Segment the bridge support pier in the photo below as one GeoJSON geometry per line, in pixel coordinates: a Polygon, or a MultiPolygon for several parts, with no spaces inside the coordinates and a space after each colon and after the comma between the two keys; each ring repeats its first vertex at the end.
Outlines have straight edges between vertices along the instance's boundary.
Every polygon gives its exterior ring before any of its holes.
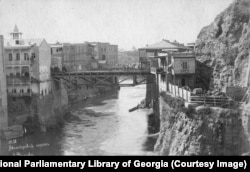
{"type": "Polygon", "coordinates": [[[149,115],[148,123],[149,123],[150,128],[149,132],[150,134],[158,132],[160,128],[160,119],[159,102],[159,89],[158,76],[153,74],[147,77],[146,95],[146,106],[150,106],[148,105],[152,104],[153,111],[153,115],[149,115]]]}
{"type": "Polygon", "coordinates": [[[133,84],[136,85],[137,85],[137,76],[133,76],[133,84]]]}

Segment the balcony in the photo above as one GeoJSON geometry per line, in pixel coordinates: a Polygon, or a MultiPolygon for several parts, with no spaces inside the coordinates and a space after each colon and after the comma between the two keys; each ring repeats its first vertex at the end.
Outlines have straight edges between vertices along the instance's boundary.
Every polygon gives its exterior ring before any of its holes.
{"type": "Polygon", "coordinates": [[[29,96],[32,96],[32,93],[10,93],[9,91],[8,96],[15,97],[29,96]]]}
{"type": "Polygon", "coordinates": [[[11,76],[7,76],[6,81],[7,79],[7,85],[29,85],[31,81],[29,77],[21,77],[11,76]]]}
{"type": "Polygon", "coordinates": [[[22,60],[23,61],[6,61],[6,65],[29,65],[32,63],[30,61],[26,61],[22,60]]]}

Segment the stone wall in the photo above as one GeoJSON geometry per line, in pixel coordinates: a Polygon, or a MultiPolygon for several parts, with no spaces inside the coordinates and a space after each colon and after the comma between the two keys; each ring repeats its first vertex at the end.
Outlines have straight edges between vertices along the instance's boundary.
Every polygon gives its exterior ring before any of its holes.
{"type": "Polygon", "coordinates": [[[33,132],[33,130],[41,129],[45,132],[47,128],[53,128],[63,123],[63,119],[64,115],[68,112],[68,95],[66,90],[62,84],[56,81],[52,81],[52,91],[48,94],[44,96],[39,95],[35,95],[23,97],[8,97],[8,103],[9,121],[10,125],[14,125],[19,124],[24,126],[29,132],[33,132]]]}

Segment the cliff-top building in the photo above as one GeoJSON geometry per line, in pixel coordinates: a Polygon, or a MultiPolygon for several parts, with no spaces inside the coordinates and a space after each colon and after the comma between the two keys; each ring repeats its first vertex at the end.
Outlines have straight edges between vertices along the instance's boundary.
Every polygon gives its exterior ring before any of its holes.
{"type": "Polygon", "coordinates": [[[22,39],[22,33],[18,29],[16,25],[14,31],[10,33],[11,39],[5,41],[4,48],[5,51],[4,56],[5,67],[7,82],[7,91],[8,95],[13,96],[30,96],[33,94],[45,95],[49,93],[51,89],[50,80],[50,68],[51,62],[50,47],[44,38],[38,39],[22,39]]]}
{"type": "Polygon", "coordinates": [[[194,89],[196,80],[195,75],[196,65],[195,60],[195,56],[192,48],[187,47],[175,41],[171,42],[163,39],[162,41],[147,46],[139,49],[139,58],[142,69],[150,69],[152,74],[156,74],[159,81],[160,86],[161,90],[167,91],[168,87],[168,83],[180,86],[180,87],[187,86],[194,89]]]}

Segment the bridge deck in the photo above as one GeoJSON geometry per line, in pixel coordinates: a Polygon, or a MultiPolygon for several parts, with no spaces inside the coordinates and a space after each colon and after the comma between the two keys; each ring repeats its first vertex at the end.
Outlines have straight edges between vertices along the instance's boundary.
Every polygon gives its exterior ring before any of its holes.
{"type": "Polygon", "coordinates": [[[65,76],[69,75],[67,76],[74,75],[148,75],[150,74],[150,70],[133,70],[123,71],[119,70],[115,71],[99,70],[97,71],[78,71],[64,72],[56,73],[52,73],[52,76],[65,76]]]}

